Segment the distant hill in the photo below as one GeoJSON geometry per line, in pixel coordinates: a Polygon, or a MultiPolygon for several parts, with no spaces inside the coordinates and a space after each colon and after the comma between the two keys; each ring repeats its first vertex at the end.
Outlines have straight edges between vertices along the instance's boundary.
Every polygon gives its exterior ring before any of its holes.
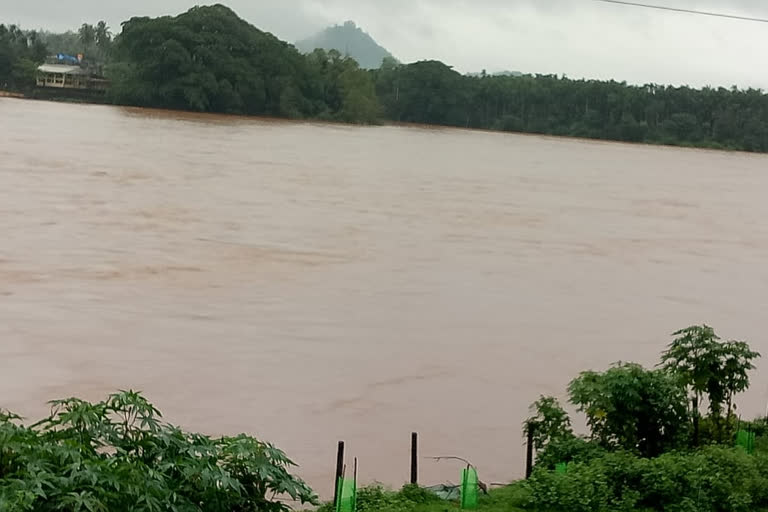
{"type": "Polygon", "coordinates": [[[368,34],[361,29],[353,21],[348,21],[341,25],[329,27],[315,35],[296,43],[296,47],[303,53],[309,53],[318,48],[329,50],[334,49],[345,55],[349,55],[357,61],[363,69],[376,69],[380,67],[385,57],[394,58],[387,50],[381,46],[368,34]]]}
{"type": "MultiPolygon", "coordinates": [[[[498,77],[501,76],[514,77],[518,77],[523,76],[523,73],[518,71],[498,71],[500,72],[495,72],[487,74],[486,76],[498,77]]],[[[479,77],[483,76],[483,72],[474,72],[472,73],[467,73],[467,76],[474,77],[479,77]]]]}

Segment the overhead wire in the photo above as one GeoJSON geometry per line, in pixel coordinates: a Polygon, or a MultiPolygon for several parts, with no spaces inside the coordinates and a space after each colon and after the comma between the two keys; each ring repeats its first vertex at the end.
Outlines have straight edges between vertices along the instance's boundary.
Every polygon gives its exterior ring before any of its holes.
{"type": "Polygon", "coordinates": [[[682,8],[660,5],[649,4],[624,0],[592,0],[597,2],[620,5],[644,8],[666,11],[699,15],[731,19],[745,21],[768,23],[768,18],[761,18],[749,16],[731,14],[682,8]]]}

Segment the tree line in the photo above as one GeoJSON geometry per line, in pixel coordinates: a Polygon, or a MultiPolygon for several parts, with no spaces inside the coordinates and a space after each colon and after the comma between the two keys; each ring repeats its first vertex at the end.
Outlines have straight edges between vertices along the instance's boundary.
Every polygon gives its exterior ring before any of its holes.
{"type": "Polygon", "coordinates": [[[756,89],[694,88],[654,85],[635,86],[615,81],[577,80],[551,75],[495,76],[465,77],[441,62],[427,61],[400,66],[388,61],[376,73],[377,92],[388,119],[399,121],[612,140],[759,151],[768,151],[768,95],[756,89]]]}
{"type": "Polygon", "coordinates": [[[47,54],[47,48],[36,31],[25,31],[15,25],[7,26],[0,23],[0,89],[13,90],[23,90],[35,82],[35,71],[38,64],[44,60],[47,54]]]}
{"type": "MultiPolygon", "coordinates": [[[[108,64],[106,70],[113,83],[108,98],[112,103],[212,112],[334,120],[357,123],[406,122],[623,141],[679,145],[768,152],[768,95],[757,89],[676,87],[652,84],[640,86],[614,81],[576,80],[554,75],[493,76],[464,76],[439,60],[402,64],[386,58],[378,70],[365,71],[352,59],[334,51],[317,50],[308,54],[249,24],[223,5],[194,8],[176,17],[130,18],[113,42],[107,25],[83,26],[75,37],[76,44],[98,51],[108,64]]],[[[31,64],[41,61],[46,42],[52,52],[65,43],[72,46],[73,38],[39,37],[36,33],[0,28],[0,85],[15,89],[29,84],[31,64]]]]}

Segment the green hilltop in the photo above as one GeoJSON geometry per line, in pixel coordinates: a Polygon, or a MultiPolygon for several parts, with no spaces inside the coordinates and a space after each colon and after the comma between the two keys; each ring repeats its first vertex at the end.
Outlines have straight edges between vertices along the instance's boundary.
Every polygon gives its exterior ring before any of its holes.
{"type": "Polygon", "coordinates": [[[309,53],[318,48],[329,51],[336,50],[343,55],[347,55],[355,59],[363,69],[378,69],[381,65],[384,58],[393,58],[389,51],[378,44],[369,34],[365,32],[352,21],[348,21],[343,24],[327,28],[315,35],[297,42],[296,46],[302,53],[309,53]]]}

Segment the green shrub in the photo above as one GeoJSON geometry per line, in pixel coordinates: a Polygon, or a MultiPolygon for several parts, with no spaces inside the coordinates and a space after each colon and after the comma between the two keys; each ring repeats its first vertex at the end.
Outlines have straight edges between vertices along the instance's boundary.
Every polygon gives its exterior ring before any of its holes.
{"type": "Polygon", "coordinates": [[[586,512],[629,511],[634,510],[640,498],[636,492],[628,488],[627,482],[636,482],[638,474],[637,458],[626,453],[610,453],[588,463],[570,463],[566,474],[558,474],[543,468],[537,468],[528,483],[532,492],[531,501],[535,506],[547,510],[552,509],[573,512],[586,512]]]}
{"type": "Polygon", "coordinates": [[[514,483],[510,485],[496,488],[491,490],[488,495],[481,495],[479,500],[481,508],[486,509],[490,512],[498,510],[499,511],[509,512],[514,509],[523,508],[529,503],[531,498],[529,488],[524,481],[514,483]]]}
{"type": "Polygon", "coordinates": [[[587,423],[594,438],[607,448],[635,451],[644,456],[657,456],[666,451],[684,446],[687,442],[688,418],[686,391],[672,373],[665,370],[648,370],[635,363],[618,363],[604,372],[585,371],[570,383],[568,388],[571,403],[587,415],[587,423]]]}
{"type": "Polygon", "coordinates": [[[310,488],[287,471],[294,465],[283,452],[271,445],[245,435],[213,439],[204,435],[188,433],[160,421],[160,413],[137,392],[121,392],[109,396],[106,401],[93,404],[74,398],[52,402],[52,415],[29,427],[22,426],[17,416],[0,413],[0,510],[47,512],[57,510],[78,510],[119,512],[171,510],[176,512],[197,511],[282,511],[289,508],[274,497],[286,495],[303,503],[315,503],[316,499],[310,488]]]}
{"type": "Polygon", "coordinates": [[[572,463],[565,475],[559,475],[540,467],[536,470],[528,484],[531,490],[531,504],[546,510],[561,510],[571,512],[607,512],[646,509],[679,512],[747,512],[768,504],[768,456],[750,456],[738,448],[708,447],[692,453],[668,453],[654,459],[646,459],[622,452],[610,453],[585,463],[572,463]]]}
{"type": "Polygon", "coordinates": [[[442,501],[439,497],[432,492],[418,485],[408,484],[403,487],[400,492],[400,496],[411,503],[418,504],[424,504],[440,502],[442,501]]]}
{"type": "Polygon", "coordinates": [[[423,505],[434,503],[440,503],[442,500],[429,491],[418,486],[412,485],[406,485],[398,492],[389,490],[378,484],[358,489],[357,500],[357,508],[358,512],[377,512],[381,511],[392,512],[409,512],[423,505]]]}
{"type": "Polygon", "coordinates": [[[530,437],[534,445],[537,454],[546,449],[549,443],[563,439],[571,439],[574,435],[572,431],[569,417],[556,398],[548,396],[542,396],[528,408],[532,414],[523,424],[523,432],[526,437],[530,437]]]}
{"type": "Polygon", "coordinates": [[[559,438],[551,441],[542,451],[537,454],[536,463],[536,467],[542,467],[548,469],[553,470],[558,463],[563,463],[586,462],[603,456],[607,451],[597,443],[593,442],[581,437],[572,436],[559,438]]]}

